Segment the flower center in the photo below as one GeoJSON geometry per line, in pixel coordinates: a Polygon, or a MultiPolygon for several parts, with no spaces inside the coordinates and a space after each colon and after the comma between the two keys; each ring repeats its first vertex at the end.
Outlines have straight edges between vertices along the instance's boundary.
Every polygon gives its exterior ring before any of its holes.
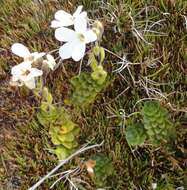
{"type": "Polygon", "coordinates": [[[31,72],[28,70],[24,69],[20,70],[22,71],[22,75],[26,76],[31,72]]]}
{"type": "Polygon", "coordinates": [[[78,36],[79,40],[82,42],[86,41],[85,40],[85,38],[83,34],[79,33],[78,36]]]}

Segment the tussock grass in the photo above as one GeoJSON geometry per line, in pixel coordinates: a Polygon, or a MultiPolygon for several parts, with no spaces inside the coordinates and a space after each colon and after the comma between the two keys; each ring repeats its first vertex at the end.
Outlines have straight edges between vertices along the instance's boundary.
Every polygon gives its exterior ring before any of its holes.
{"type": "MultiPolygon", "coordinates": [[[[186,1],[182,0],[175,1],[169,0],[148,1],[144,0],[139,1],[121,0],[96,1],[92,0],[55,1],[6,0],[1,0],[0,5],[0,104],[0,149],[1,153],[0,166],[0,189],[4,190],[19,189],[26,189],[54,166],[57,161],[47,150],[51,146],[47,135],[47,130],[31,122],[39,102],[33,96],[30,92],[14,88],[10,88],[8,84],[11,66],[16,64],[19,60],[10,54],[10,45],[15,42],[22,42],[32,50],[47,51],[55,49],[59,46],[58,42],[54,39],[53,30],[49,28],[50,21],[53,17],[55,10],[62,9],[73,11],[77,5],[83,4],[90,17],[99,19],[105,24],[105,31],[102,46],[118,55],[121,59],[126,55],[126,62],[108,52],[104,67],[110,72],[114,79],[112,83],[97,99],[90,109],[82,113],[82,117],[74,117],[81,128],[81,133],[78,143],[83,144],[87,141],[97,142],[106,141],[99,151],[111,157],[116,172],[108,181],[108,186],[112,189],[152,189],[151,184],[156,182],[162,190],[176,188],[180,186],[185,186],[186,158],[187,112],[186,114],[187,96],[186,87],[187,83],[186,76],[186,52],[187,35],[184,17],[187,6],[186,1]],[[177,138],[173,152],[167,152],[161,147],[157,149],[146,144],[133,150],[126,142],[124,130],[129,114],[139,112],[145,99],[158,99],[168,109],[177,128],[177,138]],[[120,72],[112,72],[124,64],[120,72]]],[[[63,67],[59,67],[54,73],[50,73],[46,82],[52,93],[56,102],[62,102],[68,90],[70,77],[78,73],[79,65],[71,64],[71,60],[67,60],[63,67]]],[[[69,163],[64,170],[81,164],[82,160],[88,159],[98,151],[91,151],[69,163]]],[[[78,175],[90,184],[86,189],[97,189],[84,171],[78,175]]],[[[55,179],[43,183],[42,190],[48,189],[55,179]]],[[[61,181],[54,189],[68,189],[61,181]]],[[[131,120],[139,120],[138,113],[131,120]]],[[[83,65],[87,64],[85,59],[83,65]]]]}

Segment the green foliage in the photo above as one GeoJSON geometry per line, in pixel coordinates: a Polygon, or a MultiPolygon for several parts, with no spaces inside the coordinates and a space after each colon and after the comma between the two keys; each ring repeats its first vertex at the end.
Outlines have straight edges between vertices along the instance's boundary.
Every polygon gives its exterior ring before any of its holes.
{"type": "Polygon", "coordinates": [[[93,168],[94,173],[93,178],[94,181],[98,187],[101,187],[106,185],[107,178],[113,174],[115,173],[114,168],[110,159],[104,155],[97,155],[91,159],[96,162],[95,163],[95,164],[93,168]]]}
{"type": "Polygon", "coordinates": [[[51,139],[54,145],[57,145],[57,147],[54,152],[60,160],[63,159],[65,159],[68,155],[72,153],[77,146],[78,145],[75,139],[75,138],[79,131],[79,127],[78,129],[76,124],[75,124],[70,120],[66,118],[65,117],[65,121],[61,122],[61,125],[53,126],[50,127],[50,129],[49,133],[51,137],[51,139]]]}
{"type": "Polygon", "coordinates": [[[143,125],[139,123],[136,123],[136,124],[128,126],[126,129],[126,138],[128,142],[128,144],[134,146],[143,144],[146,138],[146,133],[143,125]]]}
{"type": "Polygon", "coordinates": [[[159,104],[158,102],[154,101],[149,101],[145,103],[143,108],[142,110],[144,125],[144,127],[149,138],[152,143],[157,145],[157,144],[170,141],[175,135],[175,130],[174,126],[169,119],[168,111],[159,104]]]}
{"type": "Polygon", "coordinates": [[[87,107],[90,103],[94,102],[95,99],[99,92],[105,88],[108,83],[107,80],[107,72],[103,69],[102,62],[103,62],[105,57],[105,53],[103,48],[97,45],[92,49],[92,50],[89,56],[89,61],[88,61],[91,67],[92,71],[91,73],[82,72],[81,74],[73,77],[70,81],[71,85],[71,89],[70,98],[66,100],[66,102],[71,104],[78,108],[83,108],[87,107]]]}
{"type": "Polygon", "coordinates": [[[102,66],[98,66],[91,75],[92,79],[98,83],[98,84],[102,85],[104,82],[107,76],[107,72],[105,71],[104,70],[102,66]]]}
{"type": "Polygon", "coordinates": [[[102,64],[104,62],[105,56],[105,52],[103,47],[96,45],[95,45],[92,50],[90,54],[89,55],[89,62],[91,67],[93,71],[97,68],[97,66],[102,64]]]}
{"type": "Polygon", "coordinates": [[[47,88],[44,88],[43,92],[43,96],[44,98],[41,104],[41,110],[37,115],[38,121],[39,121],[41,125],[50,127],[49,128],[49,134],[51,138],[52,143],[57,146],[56,147],[54,151],[54,152],[57,156],[59,160],[64,159],[70,154],[71,154],[74,149],[77,145],[76,138],[75,138],[79,131],[79,129],[76,124],[72,122],[69,116],[66,112],[63,107],[56,107],[51,104],[52,102],[52,95],[48,92],[47,88]]]}
{"type": "MultiPolygon", "coordinates": [[[[85,73],[83,72],[78,76],[76,76],[71,79],[71,94],[69,100],[68,98],[68,103],[69,103],[79,108],[79,107],[83,108],[87,107],[90,103],[94,102],[95,99],[98,94],[106,85],[106,83],[99,84],[100,82],[98,84],[97,80],[94,80],[89,73],[85,73]]],[[[103,81],[103,76],[102,79],[103,81]]],[[[100,79],[99,81],[101,81],[100,79]]]]}
{"type": "MultiPolygon", "coordinates": [[[[50,51],[58,48],[59,44],[53,37],[51,28],[49,26],[50,22],[54,17],[56,10],[63,9],[72,14],[78,5],[84,5],[84,11],[89,10],[89,16],[92,18],[101,18],[105,28],[104,38],[101,42],[105,48],[112,51],[121,57],[125,54],[127,55],[127,60],[132,63],[143,63],[139,65],[128,65],[129,73],[126,67],[120,74],[116,74],[114,86],[108,88],[105,98],[108,107],[117,110],[124,108],[128,114],[134,112],[133,106],[141,99],[147,98],[147,95],[138,84],[134,85],[129,74],[131,73],[134,80],[146,78],[145,83],[149,89],[156,88],[167,96],[167,101],[177,110],[172,112],[172,118],[175,122],[179,123],[177,132],[178,136],[177,146],[182,150],[174,155],[174,159],[178,161],[177,167],[172,167],[166,154],[158,148],[156,152],[154,147],[143,148],[138,152],[134,152],[136,157],[134,157],[124,141],[122,128],[117,127],[113,130],[114,125],[113,120],[106,117],[109,113],[106,114],[106,107],[102,106],[98,100],[95,104],[94,108],[85,113],[83,118],[79,117],[80,125],[83,125],[80,139],[84,143],[86,139],[91,139],[93,138],[105,140],[105,146],[101,147],[103,152],[113,158],[118,175],[116,180],[108,180],[110,184],[110,189],[136,189],[141,187],[143,189],[151,189],[150,184],[160,179],[163,174],[167,174],[171,176],[174,187],[184,186],[187,180],[182,181],[186,173],[185,161],[186,125],[187,115],[179,110],[185,110],[187,103],[186,83],[187,85],[186,68],[187,56],[185,52],[186,44],[186,34],[185,20],[183,16],[187,7],[185,0],[149,1],[143,0],[127,1],[121,0],[97,1],[93,0],[68,1],[55,1],[7,0],[1,0],[0,3],[1,20],[0,25],[2,37],[0,41],[1,47],[1,51],[0,62],[3,64],[4,78],[0,70],[0,79],[2,76],[0,91],[0,98],[1,106],[0,110],[1,126],[0,139],[2,156],[0,160],[0,178],[5,178],[5,181],[0,179],[0,187],[4,190],[12,188],[11,182],[15,175],[21,178],[22,183],[16,188],[21,189],[27,189],[29,184],[33,184],[51,168],[56,165],[56,160],[43,149],[49,141],[46,137],[45,129],[39,125],[35,132],[25,123],[31,120],[36,106],[32,96],[20,96],[18,89],[8,87],[11,66],[18,64],[17,56],[12,56],[9,50],[12,43],[17,42],[24,43],[32,51],[50,51]],[[133,24],[136,29],[141,32],[141,36],[153,45],[148,44],[134,35],[133,24]],[[23,158],[25,167],[14,162],[16,154],[23,158]],[[30,20],[28,26],[28,18],[32,18],[33,23],[36,27],[30,27],[30,20]],[[128,86],[131,88],[118,96],[128,86]],[[130,12],[135,23],[131,23],[130,12]],[[40,31],[36,31],[39,23],[40,31]],[[5,156],[5,154],[13,154],[13,156],[5,156]],[[35,149],[38,145],[38,150],[35,154],[35,149]],[[164,2],[165,9],[162,5],[161,1],[164,2]],[[17,124],[21,124],[19,131],[17,124]],[[148,84],[152,81],[157,84],[148,84]],[[11,147],[11,141],[15,142],[11,147]],[[149,32],[146,28],[153,30],[149,32]],[[151,24],[155,26],[150,28],[151,24]],[[157,36],[156,32],[160,32],[157,36]],[[162,36],[162,32],[166,34],[162,36]]],[[[74,76],[77,67],[73,64],[64,64],[66,72],[69,74],[64,78],[64,70],[60,67],[47,77],[47,84],[55,95],[55,100],[61,100],[66,93],[67,85],[67,76],[74,76]],[[63,82],[58,79],[63,78],[63,82]]],[[[110,70],[118,68],[120,65],[113,65],[109,67],[108,63],[116,63],[121,61],[108,53],[105,60],[110,70]]],[[[52,179],[45,182],[39,189],[48,189],[52,183],[52,179]]],[[[95,151],[88,151],[82,156],[90,158],[95,151]]],[[[85,172],[81,172],[79,177],[87,182],[87,177],[85,172]]],[[[63,171],[67,170],[72,167],[72,162],[66,165],[63,171]]],[[[62,183],[56,185],[54,189],[62,189],[62,183]]],[[[84,189],[97,189],[93,187],[88,187],[83,183],[84,189]]],[[[58,179],[58,175],[54,180],[58,179]]]]}

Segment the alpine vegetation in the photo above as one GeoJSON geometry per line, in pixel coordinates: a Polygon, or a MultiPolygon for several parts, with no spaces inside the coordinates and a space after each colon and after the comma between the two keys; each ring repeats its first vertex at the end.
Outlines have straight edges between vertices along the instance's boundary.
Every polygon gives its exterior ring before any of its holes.
{"type": "Polygon", "coordinates": [[[24,0],[20,1],[4,0],[0,4],[1,21],[0,26],[2,33],[0,53],[0,121],[0,151],[1,155],[0,164],[0,189],[7,190],[16,189],[41,190],[54,189],[99,190],[109,189],[124,190],[128,189],[163,190],[186,189],[186,134],[187,116],[186,69],[187,53],[185,40],[186,34],[186,7],[184,1],[161,0],[155,1],[119,1],[115,0],[103,1],[86,0],[58,1],[40,1],[24,0]]]}

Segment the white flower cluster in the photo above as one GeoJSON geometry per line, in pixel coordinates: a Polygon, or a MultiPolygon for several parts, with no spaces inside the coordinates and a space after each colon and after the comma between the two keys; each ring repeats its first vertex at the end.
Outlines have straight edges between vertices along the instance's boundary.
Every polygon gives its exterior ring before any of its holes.
{"type": "Polygon", "coordinates": [[[55,38],[60,41],[65,43],[64,45],[60,47],[59,52],[60,55],[63,60],[66,59],[71,58],[75,61],[78,61],[82,59],[85,53],[86,48],[86,44],[93,42],[97,40],[97,36],[95,32],[92,29],[88,28],[88,20],[86,11],[82,12],[81,13],[83,6],[79,6],[73,15],[70,14],[62,10],[57,11],[55,14],[55,20],[52,21],[51,26],[53,28],[57,28],[55,32],[55,38]],[[67,26],[71,26],[74,25],[74,30],[67,28],[67,26]]]}
{"type": "MultiPolygon", "coordinates": [[[[62,10],[57,11],[55,14],[55,19],[51,23],[51,28],[56,28],[55,35],[56,39],[64,43],[59,50],[59,54],[63,61],[65,59],[71,58],[75,61],[78,61],[82,59],[85,53],[86,49],[86,44],[93,42],[97,40],[97,32],[93,29],[88,28],[88,22],[87,13],[82,11],[83,6],[79,6],[73,15],[70,14],[62,10]],[[74,30],[66,27],[74,25],[74,30]]],[[[23,58],[23,62],[18,65],[14,66],[11,71],[12,77],[11,81],[11,85],[21,86],[26,85],[30,89],[36,88],[35,79],[43,74],[43,71],[37,68],[33,68],[39,64],[46,65],[53,70],[56,63],[54,58],[49,54],[43,53],[45,52],[40,53],[36,52],[32,53],[31,54],[27,47],[19,43],[13,44],[11,49],[13,53],[23,58]]]]}
{"type": "Polygon", "coordinates": [[[10,84],[16,86],[21,86],[25,85],[30,89],[34,89],[36,85],[35,82],[35,77],[38,77],[42,75],[43,73],[43,71],[33,67],[33,65],[37,65],[37,63],[42,63],[43,65],[47,65],[52,71],[56,63],[54,57],[49,54],[43,53],[45,52],[40,53],[36,52],[32,53],[31,54],[27,47],[19,43],[14,43],[11,48],[12,52],[22,58],[23,58],[23,62],[13,67],[11,71],[12,76],[10,84]]]}

